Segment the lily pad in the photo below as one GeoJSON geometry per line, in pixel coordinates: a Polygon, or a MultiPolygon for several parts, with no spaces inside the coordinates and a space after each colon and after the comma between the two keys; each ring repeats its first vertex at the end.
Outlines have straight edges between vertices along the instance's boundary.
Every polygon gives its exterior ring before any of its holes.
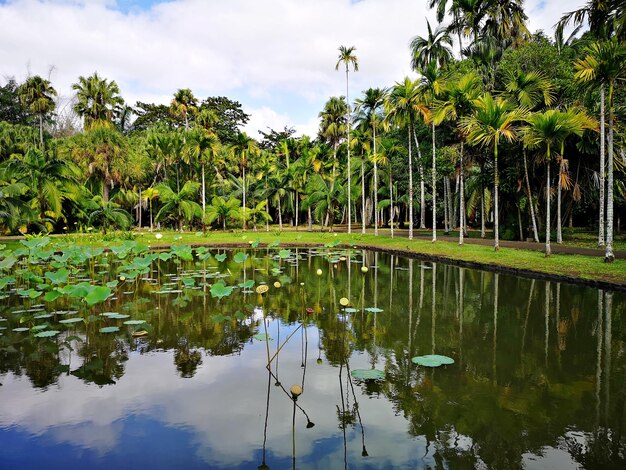
{"type": "Polygon", "coordinates": [[[60,332],[61,331],[53,330],[50,330],[46,331],[42,331],[33,335],[36,337],[42,338],[53,337],[59,334],[60,332]]]}
{"type": "Polygon", "coordinates": [[[270,341],[273,339],[264,333],[258,333],[253,336],[254,339],[261,341],[270,341]]]}
{"type": "Polygon", "coordinates": [[[75,317],[71,318],[65,319],[59,321],[59,323],[64,324],[69,324],[76,323],[84,321],[84,319],[79,317],[75,317]]]}
{"type": "Polygon", "coordinates": [[[447,365],[454,364],[454,359],[446,356],[440,355],[426,355],[422,356],[416,356],[411,359],[413,363],[426,367],[438,367],[442,365],[447,365]]]}
{"type": "Polygon", "coordinates": [[[23,327],[18,327],[16,328],[15,328],[11,331],[18,332],[23,332],[31,330],[29,329],[31,328],[23,327]]]}
{"type": "Polygon", "coordinates": [[[363,380],[385,380],[385,374],[383,371],[376,369],[356,369],[351,371],[351,374],[354,379],[363,380]]]}
{"type": "Polygon", "coordinates": [[[375,307],[367,307],[369,308],[365,308],[365,312],[366,311],[370,313],[380,313],[384,311],[385,310],[375,307]]]}
{"type": "Polygon", "coordinates": [[[107,326],[109,327],[104,327],[99,329],[100,332],[103,333],[113,333],[119,331],[119,327],[115,326],[107,326]]]}
{"type": "Polygon", "coordinates": [[[126,325],[138,325],[146,323],[146,321],[144,320],[127,320],[123,322],[126,325]]]}
{"type": "Polygon", "coordinates": [[[227,286],[221,282],[217,282],[211,286],[210,292],[212,297],[216,297],[220,299],[228,296],[233,292],[233,287],[227,286]]]}

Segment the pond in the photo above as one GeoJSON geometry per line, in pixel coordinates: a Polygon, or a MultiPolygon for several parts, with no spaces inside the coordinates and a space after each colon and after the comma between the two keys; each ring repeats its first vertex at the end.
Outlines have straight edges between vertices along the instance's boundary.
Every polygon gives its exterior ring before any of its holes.
{"type": "Polygon", "coordinates": [[[128,240],[108,252],[34,239],[15,252],[0,251],[0,468],[461,468],[626,468],[626,353],[625,294],[426,262],[394,255],[332,246],[316,249],[273,247],[229,250],[173,246],[171,250],[152,253],[146,245],[128,240]],[[418,356],[444,355],[443,364],[422,365],[418,356]]]}

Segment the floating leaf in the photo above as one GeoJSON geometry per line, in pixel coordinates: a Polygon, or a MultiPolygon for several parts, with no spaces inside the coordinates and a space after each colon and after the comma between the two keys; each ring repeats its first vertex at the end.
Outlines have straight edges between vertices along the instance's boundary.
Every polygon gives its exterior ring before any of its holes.
{"type": "Polygon", "coordinates": [[[290,257],[292,253],[291,254],[291,250],[287,249],[281,249],[278,254],[281,259],[285,259],[290,257]]]}
{"type": "Polygon", "coordinates": [[[351,374],[354,379],[361,380],[385,380],[385,374],[383,371],[376,369],[356,369],[351,371],[351,374]]]}
{"type": "Polygon", "coordinates": [[[99,332],[104,333],[113,333],[119,331],[119,327],[115,326],[107,326],[109,327],[104,327],[99,329],[99,332]]]}
{"type": "Polygon", "coordinates": [[[356,313],[357,311],[357,309],[348,307],[343,310],[347,313],[356,313]]]}
{"type": "Polygon", "coordinates": [[[264,333],[258,333],[253,336],[253,338],[258,340],[261,341],[270,341],[273,339],[264,333]]]}
{"type": "Polygon", "coordinates": [[[31,330],[29,329],[31,328],[23,327],[17,327],[19,328],[15,328],[11,331],[18,332],[23,332],[31,330]]]}
{"type": "Polygon", "coordinates": [[[212,297],[216,297],[220,299],[224,297],[228,296],[233,292],[233,287],[227,286],[221,282],[217,282],[211,286],[210,292],[212,297]]]}
{"type": "Polygon", "coordinates": [[[240,264],[244,262],[248,257],[249,256],[245,253],[241,252],[237,252],[234,256],[233,259],[235,262],[240,264]]]}
{"type": "Polygon", "coordinates": [[[384,310],[377,307],[367,307],[369,308],[365,308],[365,312],[366,311],[370,313],[380,313],[384,311],[384,310]]]}
{"type": "Polygon", "coordinates": [[[123,324],[128,325],[138,325],[146,323],[146,321],[144,320],[127,320],[123,322],[123,324]]]}
{"type": "Polygon", "coordinates": [[[75,317],[71,318],[65,319],[59,321],[59,323],[64,324],[69,324],[76,323],[84,321],[84,319],[80,317],[75,317]]]}
{"type": "Polygon", "coordinates": [[[454,359],[446,356],[440,355],[426,355],[422,356],[418,356],[411,358],[412,362],[418,365],[429,367],[438,367],[444,365],[454,364],[454,359]]]}
{"type": "Polygon", "coordinates": [[[35,337],[44,338],[53,337],[59,334],[60,332],[61,331],[53,330],[47,330],[49,331],[44,331],[37,333],[34,335],[35,337]]]}
{"type": "Polygon", "coordinates": [[[38,331],[46,329],[49,326],[46,324],[42,324],[44,325],[37,325],[32,327],[31,330],[32,331],[38,331]]]}
{"type": "Polygon", "coordinates": [[[228,256],[224,253],[222,254],[215,255],[215,259],[219,262],[224,262],[228,256]]]}

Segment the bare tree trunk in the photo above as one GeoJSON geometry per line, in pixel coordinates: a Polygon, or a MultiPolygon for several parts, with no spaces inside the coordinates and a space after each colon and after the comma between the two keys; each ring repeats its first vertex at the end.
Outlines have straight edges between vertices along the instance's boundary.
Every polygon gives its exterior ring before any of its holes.
{"type": "MultiPolygon", "coordinates": [[[[366,223],[365,216],[366,218],[365,197],[365,190],[364,167],[364,161],[365,160],[361,159],[361,178],[362,200],[362,234],[366,234],[366,223]]],[[[377,219],[377,214],[376,217],[377,219]]]]}
{"type": "Polygon", "coordinates": [[[605,137],[605,91],[604,84],[602,84],[600,90],[601,94],[600,111],[600,168],[599,173],[600,177],[599,208],[599,235],[598,246],[605,246],[605,235],[604,231],[605,215],[605,137]]]}
{"type": "Polygon", "coordinates": [[[278,205],[279,223],[279,229],[282,233],[283,229],[282,214],[282,210],[280,196],[278,198],[278,205]]]}
{"type": "Polygon", "coordinates": [[[448,193],[447,189],[448,189],[446,182],[448,176],[444,176],[442,183],[443,191],[444,213],[444,234],[448,234],[450,230],[449,222],[449,209],[447,193],[448,193]]]}
{"type": "Polygon", "coordinates": [[[607,182],[607,199],[606,220],[607,218],[605,261],[610,263],[614,261],[613,242],[614,209],[613,172],[614,145],[613,138],[614,127],[613,84],[609,85],[609,119],[608,142],[607,182]]]}
{"type": "Polygon", "coordinates": [[[437,237],[436,230],[436,154],[435,125],[433,119],[432,126],[432,212],[433,210],[432,219],[432,243],[436,242],[437,237]]]}
{"type": "Polygon", "coordinates": [[[205,173],[205,165],[203,161],[202,166],[202,204],[203,216],[206,212],[206,194],[205,173]]]}
{"type": "Polygon", "coordinates": [[[465,223],[465,209],[464,186],[464,166],[463,155],[464,145],[462,140],[461,144],[460,161],[459,184],[459,245],[463,245],[464,241],[465,223]]]}
{"type": "Polygon", "coordinates": [[[498,158],[497,141],[496,139],[494,149],[494,178],[495,182],[494,186],[494,247],[495,251],[499,251],[499,185],[498,162],[498,158]]]}
{"type": "Polygon", "coordinates": [[[394,214],[393,193],[393,188],[392,177],[391,164],[390,166],[389,172],[390,180],[389,178],[390,200],[390,222],[391,238],[395,237],[394,236],[394,214]]]}
{"type": "MultiPolygon", "coordinates": [[[[550,241],[550,223],[551,219],[550,212],[550,161],[548,157],[547,167],[546,188],[546,230],[545,253],[546,257],[550,256],[551,252],[550,241]]],[[[549,153],[549,147],[548,149],[548,155],[549,153]]]]}
{"type": "Polygon", "coordinates": [[[140,230],[142,226],[142,190],[140,186],[139,190],[139,194],[138,211],[138,226],[140,230]]]}
{"type": "Polygon", "coordinates": [[[377,152],[376,147],[376,134],[375,121],[372,126],[373,128],[373,141],[374,163],[374,189],[374,208],[375,218],[374,223],[375,227],[374,232],[375,236],[378,236],[379,221],[378,200],[378,177],[376,156],[377,152]]]}
{"type": "Polygon", "coordinates": [[[526,150],[524,148],[523,153],[523,159],[525,175],[527,189],[528,199],[533,229],[533,234],[534,240],[537,244],[539,241],[537,226],[536,217],[534,209],[534,203],[533,199],[529,180],[526,150]]]}
{"type": "Polygon", "coordinates": [[[350,150],[350,125],[351,113],[349,97],[349,84],[348,75],[349,71],[348,67],[348,63],[346,61],[346,93],[347,115],[347,167],[348,175],[347,184],[348,184],[347,193],[348,194],[347,203],[348,234],[352,233],[351,232],[351,173],[350,150]]]}
{"type": "Polygon", "coordinates": [[[308,217],[308,230],[311,231],[312,231],[312,223],[313,223],[311,210],[310,206],[307,211],[308,217]]]}
{"type": "Polygon", "coordinates": [[[243,193],[242,201],[243,199],[242,206],[243,226],[243,230],[245,231],[247,227],[246,210],[246,177],[245,166],[243,166],[242,173],[243,176],[242,181],[242,195],[243,193]]]}
{"type": "Polygon", "coordinates": [[[563,161],[563,157],[561,154],[561,160],[559,166],[559,172],[557,180],[557,241],[556,239],[557,244],[562,244],[562,222],[561,217],[562,219],[561,209],[562,195],[561,180],[562,174],[564,170],[563,161]]]}
{"type": "Polygon", "coordinates": [[[425,220],[426,218],[425,191],[424,170],[421,161],[421,153],[420,149],[419,144],[415,130],[413,130],[413,135],[417,152],[418,158],[418,169],[420,177],[420,229],[426,229],[426,224],[425,220]]]}
{"type": "Polygon", "coordinates": [[[412,149],[411,142],[412,122],[409,123],[408,138],[409,162],[409,236],[409,240],[413,240],[413,184],[412,161],[412,149]]]}

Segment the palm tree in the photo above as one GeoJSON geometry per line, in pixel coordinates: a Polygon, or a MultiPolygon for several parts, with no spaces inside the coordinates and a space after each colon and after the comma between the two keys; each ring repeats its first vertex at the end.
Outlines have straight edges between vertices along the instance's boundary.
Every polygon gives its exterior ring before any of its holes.
{"type": "MultiPolygon", "coordinates": [[[[457,80],[451,80],[447,82],[444,88],[444,97],[437,105],[435,111],[435,123],[439,124],[445,119],[456,121],[464,116],[468,116],[472,114],[476,107],[476,102],[480,95],[482,90],[482,83],[480,77],[476,74],[472,72],[464,75],[457,80]]],[[[459,184],[459,245],[463,244],[464,233],[466,229],[465,222],[464,168],[463,154],[464,146],[464,142],[467,136],[461,132],[460,137],[461,145],[459,157],[459,167],[460,171],[459,184]]]]}
{"type": "Polygon", "coordinates": [[[202,128],[198,128],[191,133],[189,141],[187,144],[192,155],[196,160],[200,162],[201,172],[201,199],[203,213],[206,209],[206,164],[212,164],[218,151],[219,141],[215,134],[202,128]]]}
{"type": "Polygon", "coordinates": [[[255,141],[244,133],[238,133],[232,149],[238,154],[239,164],[242,176],[242,202],[243,228],[245,231],[246,227],[246,193],[247,189],[246,182],[246,169],[249,164],[249,158],[258,152],[258,148],[255,141]]]}
{"type": "Polygon", "coordinates": [[[474,114],[461,118],[461,129],[466,135],[469,143],[482,147],[493,148],[494,167],[494,250],[499,250],[499,201],[498,192],[499,184],[498,161],[498,145],[503,138],[510,143],[516,140],[519,132],[518,123],[526,119],[528,112],[523,108],[514,108],[505,98],[498,98],[494,99],[490,93],[486,93],[476,101],[476,110],[474,114]]]}
{"type": "Polygon", "coordinates": [[[170,218],[177,222],[181,233],[183,230],[183,223],[192,221],[193,219],[202,217],[202,211],[200,206],[196,201],[200,183],[192,181],[187,181],[179,192],[175,192],[169,185],[162,183],[155,188],[158,190],[160,200],[164,203],[156,216],[156,221],[161,221],[170,218]]]}
{"type": "Polygon", "coordinates": [[[149,206],[150,226],[150,232],[154,231],[153,230],[153,200],[158,198],[159,194],[157,188],[151,187],[143,191],[142,198],[143,200],[148,202],[149,206]]]}
{"type": "Polygon", "coordinates": [[[420,36],[416,36],[410,41],[411,58],[411,67],[415,70],[425,69],[430,62],[435,62],[441,67],[445,66],[452,57],[452,40],[447,30],[439,25],[434,32],[428,20],[427,23],[428,34],[426,38],[420,36]]]}
{"type": "MultiPolygon", "coordinates": [[[[357,107],[357,111],[363,113],[362,120],[372,126],[372,147],[374,157],[377,153],[377,144],[376,129],[379,127],[381,119],[378,112],[382,109],[387,93],[385,89],[377,88],[369,88],[364,93],[364,97],[356,100],[357,107]]],[[[374,168],[374,192],[375,235],[378,235],[379,220],[378,205],[378,171],[376,158],[373,158],[374,168]]]]}
{"type": "MultiPolygon", "coordinates": [[[[542,72],[516,70],[509,73],[505,78],[505,83],[506,95],[512,102],[516,102],[520,107],[524,107],[531,111],[542,105],[549,106],[553,104],[555,98],[554,93],[554,87],[550,81],[542,72]]],[[[534,204],[530,183],[526,151],[526,146],[523,147],[523,161],[528,201],[533,229],[533,234],[535,242],[539,242],[534,204]]]]}
{"type": "MultiPolygon", "coordinates": [[[[427,102],[432,108],[435,105],[437,97],[443,92],[444,82],[441,71],[435,61],[430,61],[426,68],[419,70],[422,76],[420,86],[423,92],[427,102]]],[[[432,218],[433,231],[432,242],[436,242],[436,180],[437,176],[436,171],[436,124],[434,119],[431,119],[430,122],[432,126],[432,209],[433,213],[432,218]]]]}
{"type": "Polygon", "coordinates": [[[197,111],[197,100],[190,89],[178,89],[172,100],[170,108],[173,115],[183,117],[185,129],[189,129],[189,115],[194,115],[197,111]]]}
{"type": "Polygon", "coordinates": [[[407,76],[403,82],[398,82],[392,87],[385,104],[386,110],[386,120],[387,124],[393,122],[396,126],[407,126],[408,138],[409,180],[409,239],[413,240],[413,180],[412,157],[412,140],[415,120],[419,114],[426,120],[430,119],[431,114],[416,83],[407,76]]]}
{"type": "Polygon", "coordinates": [[[91,76],[86,78],[82,76],[79,77],[78,82],[72,85],[72,89],[77,91],[77,100],[74,106],[74,111],[80,116],[84,118],[84,127],[86,131],[97,127],[113,127],[113,118],[119,108],[123,103],[118,86],[115,81],[109,81],[98,76],[97,71],[91,76]]]}
{"type": "Polygon", "coordinates": [[[224,230],[226,230],[226,225],[228,220],[233,220],[237,221],[242,220],[241,203],[238,199],[232,198],[227,201],[223,198],[219,196],[215,196],[212,200],[210,205],[207,208],[205,215],[205,223],[211,224],[216,220],[221,221],[224,230]]]}
{"type": "Polygon", "coordinates": [[[104,234],[106,234],[108,229],[113,226],[123,230],[126,230],[131,225],[131,215],[118,204],[112,200],[104,201],[101,196],[96,196],[92,199],[94,204],[97,208],[92,211],[89,217],[89,223],[92,225],[100,224],[104,234]]]}
{"type": "MultiPolygon", "coordinates": [[[[610,262],[614,261],[613,244],[613,162],[614,148],[613,144],[614,122],[614,94],[616,82],[623,79],[626,75],[626,46],[614,37],[609,40],[601,42],[595,42],[585,49],[585,57],[576,61],[574,65],[576,72],[574,78],[580,82],[593,82],[598,83],[603,87],[608,87],[609,126],[608,133],[607,191],[606,236],[605,262],[610,262]]],[[[601,174],[604,173],[603,158],[603,149],[601,149],[601,174]]],[[[602,134],[600,142],[604,143],[602,134]]],[[[601,135],[603,129],[601,124],[601,135]]]]}
{"type": "MultiPolygon", "coordinates": [[[[349,47],[341,46],[339,48],[339,56],[336,65],[336,70],[338,70],[341,63],[345,63],[346,83],[347,125],[347,141],[349,144],[350,138],[350,129],[351,113],[349,97],[349,66],[352,65],[353,71],[358,72],[358,60],[355,54],[356,48],[353,46],[349,47]]],[[[350,194],[351,182],[350,146],[348,143],[347,147],[348,177],[347,187],[348,185],[348,199],[347,203],[348,223],[348,233],[351,233],[351,198],[350,194]]]]}
{"type": "MultiPolygon", "coordinates": [[[[529,126],[525,128],[524,135],[525,145],[530,148],[536,148],[541,146],[545,157],[547,169],[546,186],[546,236],[545,255],[549,257],[551,253],[550,244],[550,196],[551,192],[550,165],[553,152],[560,146],[562,160],[565,140],[572,134],[581,136],[585,128],[589,126],[590,119],[584,114],[573,111],[564,112],[550,109],[542,113],[532,114],[528,119],[529,126]]],[[[558,215],[560,220],[560,206],[558,215]]]]}
{"type": "Polygon", "coordinates": [[[33,113],[37,115],[39,119],[40,144],[42,149],[44,144],[43,137],[43,122],[46,115],[53,111],[55,107],[54,96],[57,96],[57,92],[52,86],[49,80],[46,80],[39,76],[34,76],[27,79],[25,83],[20,86],[18,90],[18,95],[21,103],[33,113]]]}

